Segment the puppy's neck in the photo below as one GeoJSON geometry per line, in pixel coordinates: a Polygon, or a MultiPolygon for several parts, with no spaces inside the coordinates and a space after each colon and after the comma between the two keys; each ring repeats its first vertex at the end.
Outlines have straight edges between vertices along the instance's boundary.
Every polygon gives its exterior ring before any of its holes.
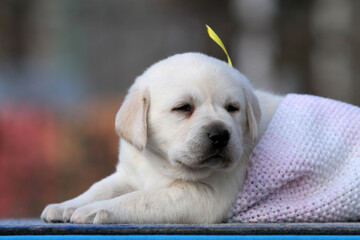
{"type": "Polygon", "coordinates": [[[161,173],[166,173],[163,175],[167,175],[166,172],[171,168],[171,164],[165,159],[167,159],[165,155],[164,157],[164,153],[160,152],[158,149],[148,148],[150,147],[145,147],[141,154],[143,155],[150,164],[151,167],[155,169],[161,173]]]}

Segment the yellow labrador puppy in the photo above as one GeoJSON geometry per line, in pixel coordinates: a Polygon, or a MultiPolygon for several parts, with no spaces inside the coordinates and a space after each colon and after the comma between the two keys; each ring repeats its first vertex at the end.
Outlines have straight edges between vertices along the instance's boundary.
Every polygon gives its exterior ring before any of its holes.
{"type": "Polygon", "coordinates": [[[116,117],[115,128],[121,139],[120,144],[119,162],[115,173],[91,186],[89,190],[75,198],[62,203],[48,205],[40,216],[45,222],[102,223],[218,223],[227,220],[232,205],[243,185],[246,175],[247,159],[256,141],[264,131],[281,98],[262,92],[257,92],[257,98],[249,82],[241,73],[224,62],[199,53],[186,53],[173,56],[155,64],[136,79],[116,117]]]}

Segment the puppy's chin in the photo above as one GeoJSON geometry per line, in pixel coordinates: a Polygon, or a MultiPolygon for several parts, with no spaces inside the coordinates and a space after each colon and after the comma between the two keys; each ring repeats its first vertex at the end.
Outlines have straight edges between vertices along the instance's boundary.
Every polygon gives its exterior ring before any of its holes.
{"type": "Polygon", "coordinates": [[[204,160],[199,163],[199,165],[203,167],[207,167],[216,170],[226,170],[232,168],[234,164],[234,161],[229,158],[226,155],[216,154],[204,159],[204,160]]]}
{"type": "Polygon", "coordinates": [[[233,168],[235,164],[235,162],[223,156],[218,155],[214,155],[206,158],[205,159],[194,164],[189,164],[183,161],[179,160],[175,160],[175,167],[177,176],[184,180],[188,180],[193,181],[200,180],[206,178],[216,171],[225,171],[229,170],[233,168]]]}
{"type": "Polygon", "coordinates": [[[179,165],[179,167],[186,169],[184,170],[189,170],[194,172],[199,171],[204,171],[204,169],[221,170],[225,170],[231,168],[234,164],[234,162],[228,158],[225,157],[220,155],[215,155],[208,157],[201,161],[197,163],[193,164],[189,164],[185,162],[178,160],[174,161],[179,165]]]}

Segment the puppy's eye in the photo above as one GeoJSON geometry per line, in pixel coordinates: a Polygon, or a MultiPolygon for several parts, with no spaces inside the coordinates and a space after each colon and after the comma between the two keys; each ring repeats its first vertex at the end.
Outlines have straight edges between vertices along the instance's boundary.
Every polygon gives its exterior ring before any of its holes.
{"type": "Polygon", "coordinates": [[[231,104],[229,104],[226,106],[226,110],[230,113],[236,112],[239,111],[239,107],[235,105],[231,104]]]}
{"type": "Polygon", "coordinates": [[[184,104],[177,107],[175,107],[171,110],[174,111],[188,113],[192,112],[192,106],[189,104],[184,104]]]}

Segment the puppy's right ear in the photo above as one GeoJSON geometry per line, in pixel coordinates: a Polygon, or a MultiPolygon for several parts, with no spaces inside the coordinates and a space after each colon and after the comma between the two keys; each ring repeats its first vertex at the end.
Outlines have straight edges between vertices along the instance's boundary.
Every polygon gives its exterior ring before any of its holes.
{"type": "Polygon", "coordinates": [[[147,138],[147,116],[150,103],[150,94],[148,89],[140,89],[135,83],[129,90],[128,94],[125,99],[116,116],[115,126],[117,134],[128,142],[132,144],[141,151],[143,150],[146,144],[147,138]]]}

